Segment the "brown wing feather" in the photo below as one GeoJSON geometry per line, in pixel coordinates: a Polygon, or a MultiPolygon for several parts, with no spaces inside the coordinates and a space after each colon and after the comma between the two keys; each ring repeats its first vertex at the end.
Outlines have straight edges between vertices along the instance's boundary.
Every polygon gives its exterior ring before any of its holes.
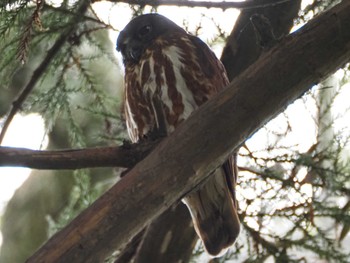
{"type": "Polygon", "coordinates": [[[216,93],[227,86],[229,83],[227,76],[226,71],[223,65],[217,58],[213,51],[211,51],[208,47],[203,41],[196,37],[190,35],[191,42],[194,44],[197,60],[200,65],[200,68],[206,77],[214,86],[216,93]]]}
{"type": "MultiPolygon", "coordinates": [[[[221,253],[228,247],[234,243],[237,238],[240,231],[240,224],[238,216],[235,189],[237,177],[236,154],[229,156],[229,158],[222,166],[216,170],[208,181],[198,190],[187,196],[184,200],[190,209],[196,231],[203,241],[207,251],[213,255],[217,255],[221,253]]],[[[191,36],[190,38],[195,48],[196,58],[201,67],[201,70],[206,78],[205,80],[212,89],[208,93],[208,99],[227,86],[229,82],[223,65],[214,54],[200,39],[191,36]]]]}

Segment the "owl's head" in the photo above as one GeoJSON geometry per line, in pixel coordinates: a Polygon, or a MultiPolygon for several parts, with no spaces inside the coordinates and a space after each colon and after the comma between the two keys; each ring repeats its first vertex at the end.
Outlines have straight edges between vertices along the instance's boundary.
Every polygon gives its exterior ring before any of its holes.
{"type": "Polygon", "coordinates": [[[137,63],[146,49],[159,37],[166,34],[182,31],[180,32],[185,32],[183,29],[167,18],[161,15],[152,13],[154,14],[147,14],[139,16],[130,21],[122,31],[121,31],[117,40],[117,51],[120,51],[123,57],[124,64],[129,63],[137,63]]]}

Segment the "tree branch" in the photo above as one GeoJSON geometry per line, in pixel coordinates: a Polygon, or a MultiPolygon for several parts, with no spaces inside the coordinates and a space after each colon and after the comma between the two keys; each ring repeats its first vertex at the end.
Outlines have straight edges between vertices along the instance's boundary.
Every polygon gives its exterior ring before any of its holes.
{"type": "Polygon", "coordinates": [[[146,141],[136,144],[125,145],[117,147],[104,147],[81,149],[73,149],[63,150],[47,151],[33,150],[21,148],[5,147],[0,147],[0,166],[18,166],[36,169],[52,169],[56,170],[67,169],[76,169],[98,167],[121,167],[130,168],[143,159],[161,140],[156,140],[154,141],[146,141]]]}
{"type": "Polygon", "coordinates": [[[262,8],[255,10],[243,10],[237,20],[232,31],[227,39],[226,44],[223,50],[221,60],[225,67],[230,80],[237,76],[258,59],[263,51],[253,25],[250,21],[251,17],[257,14],[266,17],[269,21],[273,29],[273,34],[279,39],[286,35],[288,35],[300,8],[301,0],[295,0],[290,2],[286,2],[272,8],[262,8]]]}
{"type": "Polygon", "coordinates": [[[121,247],[155,218],[189,192],[209,175],[211,171],[221,164],[227,156],[258,129],[311,87],[349,61],[350,57],[350,1],[344,1],[311,21],[300,30],[285,38],[276,46],[260,57],[258,61],[233,80],[229,87],[192,114],[189,119],[178,127],[173,134],[166,138],[142,161],[135,166],[128,174],[61,231],[55,235],[26,262],[97,262],[116,248],[121,247]]]}
{"type": "MultiPolygon", "coordinates": [[[[254,0],[248,0],[243,2],[233,1],[214,2],[208,1],[200,1],[166,0],[109,0],[109,2],[113,2],[124,3],[132,5],[149,6],[165,6],[188,7],[196,7],[215,8],[219,8],[224,10],[230,8],[234,8],[242,10],[246,9],[250,9],[261,8],[278,5],[284,3],[293,1],[295,0],[268,0],[258,3],[254,0]]],[[[98,2],[102,0],[96,0],[92,2],[98,2]]]]}

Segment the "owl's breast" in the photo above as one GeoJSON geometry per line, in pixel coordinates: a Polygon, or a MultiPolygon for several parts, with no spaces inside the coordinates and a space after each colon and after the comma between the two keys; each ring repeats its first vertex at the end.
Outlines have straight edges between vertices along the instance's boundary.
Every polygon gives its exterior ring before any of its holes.
{"type": "Polygon", "coordinates": [[[146,50],[139,63],[131,70],[126,70],[125,81],[125,112],[128,131],[132,141],[137,141],[155,128],[159,128],[161,122],[166,124],[167,134],[171,132],[198,107],[192,91],[187,84],[195,85],[195,81],[190,81],[186,79],[186,65],[184,64],[183,51],[175,46],[169,46],[163,49],[156,47],[146,50]]]}

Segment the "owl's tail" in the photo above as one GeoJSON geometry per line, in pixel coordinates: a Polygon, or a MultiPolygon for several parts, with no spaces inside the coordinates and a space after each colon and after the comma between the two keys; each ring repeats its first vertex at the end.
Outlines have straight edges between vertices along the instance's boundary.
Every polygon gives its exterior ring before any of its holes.
{"type": "Polygon", "coordinates": [[[183,200],[190,210],[196,232],[203,242],[208,253],[214,256],[220,255],[225,252],[227,248],[233,245],[239,234],[240,230],[240,224],[238,216],[235,194],[235,187],[236,171],[231,168],[232,174],[226,169],[228,164],[226,164],[222,167],[217,169],[203,185],[196,191],[186,196],[183,200]]]}

